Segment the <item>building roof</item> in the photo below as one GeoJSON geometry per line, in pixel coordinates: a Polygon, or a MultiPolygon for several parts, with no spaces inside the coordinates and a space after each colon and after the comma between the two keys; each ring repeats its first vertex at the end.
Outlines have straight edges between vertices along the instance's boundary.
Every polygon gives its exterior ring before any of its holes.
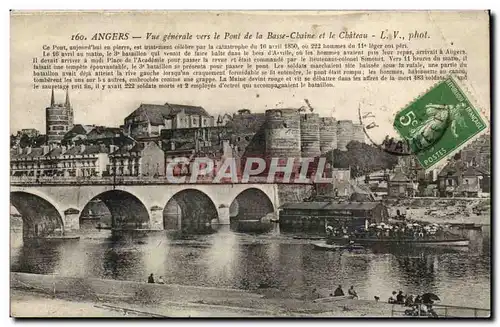
{"type": "Polygon", "coordinates": [[[462,170],[464,165],[462,161],[456,160],[450,160],[443,168],[439,173],[438,176],[442,176],[455,175],[462,170]]]}
{"type": "Polygon", "coordinates": [[[304,202],[300,203],[287,203],[281,206],[280,209],[299,210],[372,210],[380,204],[379,202],[304,202]]]}
{"type": "Polygon", "coordinates": [[[55,147],[46,154],[46,157],[58,157],[63,153],[63,149],[60,147],[55,147]]]}
{"type": "Polygon", "coordinates": [[[126,117],[126,120],[131,117],[136,116],[142,113],[146,116],[148,120],[151,125],[163,125],[165,119],[171,118],[179,113],[179,112],[184,111],[188,115],[198,115],[206,117],[211,117],[206,111],[205,109],[200,106],[192,106],[188,105],[176,104],[165,103],[164,105],[150,104],[141,104],[136,110],[126,117]]]}
{"type": "Polygon", "coordinates": [[[409,178],[402,172],[401,171],[397,171],[392,177],[390,180],[392,182],[410,182],[409,178]]]}
{"type": "Polygon", "coordinates": [[[180,112],[183,111],[188,115],[198,115],[206,117],[211,117],[202,106],[194,106],[177,104],[173,104],[165,103],[165,107],[166,106],[171,109],[170,114],[171,116],[175,115],[180,112]]]}
{"type": "Polygon", "coordinates": [[[279,208],[281,209],[310,210],[320,210],[327,206],[330,202],[303,202],[299,203],[286,203],[279,208]]]}
{"type": "Polygon", "coordinates": [[[83,138],[90,132],[95,128],[95,125],[91,125],[75,124],[72,129],[67,132],[64,136],[62,140],[62,143],[67,143],[67,141],[74,140],[78,138],[83,138]]]}
{"type": "Polygon", "coordinates": [[[19,159],[24,158],[29,159],[38,158],[43,156],[43,148],[39,147],[35,147],[30,149],[32,150],[28,153],[28,152],[30,148],[26,148],[22,149],[22,153],[16,152],[18,151],[12,152],[11,153],[11,158],[14,159],[19,159]]]}
{"type": "Polygon", "coordinates": [[[463,175],[466,176],[481,176],[485,174],[489,174],[485,171],[484,171],[478,167],[470,166],[464,172],[463,170],[463,175]]]}
{"type": "Polygon", "coordinates": [[[74,146],[70,148],[65,152],[64,151],[63,155],[86,155],[102,153],[109,153],[109,147],[107,147],[101,144],[97,144],[93,145],[86,145],[84,146],[84,150],[82,152],[82,146],[80,145],[74,146]]]}
{"type": "Polygon", "coordinates": [[[116,127],[96,126],[88,133],[88,139],[91,140],[95,139],[112,138],[122,136],[124,135],[121,129],[116,127]]]}
{"type": "Polygon", "coordinates": [[[111,154],[113,155],[117,155],[129,153],[134,153],[141,152],[144,148],[144,144],[142,143],[136,143],[132,145],[125,145],[119,148],[111,154]]]}
{"type": "Polygon", "coordinates": [[[83,154],[92,154],[105,153],[109,153],[110,151],[109,147],[106,146],[102,144],[97,144],[93,145],[86,145],[83,154]]]}
{"type": "Polygon", "coordinates": [[[489,170],[485,167],[479,167],[471,166],[467,167],[463,161],[459,160],[452,160],[443,168],[439,174],[440,177],[447,176],[462,176],[460,175],[469,176],[474,176],[489,175],[489,170]]]}

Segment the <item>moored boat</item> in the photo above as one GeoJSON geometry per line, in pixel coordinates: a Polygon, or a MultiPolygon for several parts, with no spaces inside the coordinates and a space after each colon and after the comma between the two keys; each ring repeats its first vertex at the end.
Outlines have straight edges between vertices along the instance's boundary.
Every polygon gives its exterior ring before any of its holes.
{"type": "Polygon", "coordinates": [[[364,249],[365,247],[361,245],[357,244],[343,244],[345,245],[337,244],[329,244],[326,242],[321,242],[319,243],[313,243],[314,248],[320,250],[329,250],[333,251],[340,250],[355,250],[364,249]]]}
{"type": "MultiPolygon", "coordinates": [[[[469,240],[465,238],[457,237],[445,237],[443,238],[376,238],[351,238],[350,240],[360,244],[364,244],[371,245],[375,244],[390,245],[410,245],[433,246],[469,246],[469,240]]],[[[340,243],[345,243],[348,239],[341,237],[335,237],[331,236],[327,238],[327,243],[331,244],[340,243]]]]}

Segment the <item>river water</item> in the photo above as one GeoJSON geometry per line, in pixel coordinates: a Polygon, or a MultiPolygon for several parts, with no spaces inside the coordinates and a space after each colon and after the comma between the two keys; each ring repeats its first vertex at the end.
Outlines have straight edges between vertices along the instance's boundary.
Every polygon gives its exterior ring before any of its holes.
{"type": "Polygon", "coordinates": [[[11,271],[21,272],[140,281],[146,281],[149,274],[153,273],[157,277],[162,276],[167,283],[244,289],[271,293],[277,296],[300,298],[316,288],[320,294],[329,295],[340,283],[345,292],[352,284],[362,299],[372,299],[377,295],[385,302],[393,290],[410,294],[437,293],[444,304],[490,308],[490,267],[489,234],[471,230],[472,243],[467,249],[437,249],[429,248],[386,250],[374,250],[355,252],[332,252],[315,250],[311,243],[316,241],[297,239],[294,234],[281,234],[277,225],[271,231],[263,234],[238,233],[225,226],[214,234],[193,236],[182,239],[176,239],[165,233],[137,233],[113,236],[110,231],[88,231],[78,241],[39,241],[23,242],[20,232],[11,232],[11,271]]]}

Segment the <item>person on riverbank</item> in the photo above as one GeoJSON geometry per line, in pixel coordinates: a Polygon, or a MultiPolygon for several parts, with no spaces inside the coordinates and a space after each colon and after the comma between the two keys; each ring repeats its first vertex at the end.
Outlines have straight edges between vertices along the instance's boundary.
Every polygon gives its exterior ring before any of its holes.
{"type": "Polygon", "coordinates": [[[162,276],[160,276],[157,282],[159,284],[165,284],[165,282],[162,276]]]}
{"type": "Polygon", "coordinates": [[[408,295],[405,301],[405,306],[408,307],[412,307],[414,304],[414,300],[413,295],[408,295]]]}
{"type": "Polygon", "coordinates": [[[396,293],[397,295],[396,291],[393,291],[391,296],[389,297],[388,302],[389,303],[396,303],[396,293]]]}
{"type": "Polygon", "coordinates": [[[148,278],[148,283],[155,283],[153,273],[151,273],[148,278]]]}
{"type": "Polygon", "coordinates": [[[353,286],[352,285],[348,291],[348,294],[354,298],[358,299],[358,296],[356,291],[355,291],[353,286]]]}
{"type": "Polygon", "coordinates": [[[400,304],[404,304],[405,300],[405,296],[404,296],[402,291],[399,291],[399,292],[396,297],[396,303],[400,304]]]}
{"type": "Polygon", "coordinates": [[[334,294],[334,296],[343,296],[345,295],[342,289],[341,285],[338,285],[337,289],[335,289],[334,294]]]}

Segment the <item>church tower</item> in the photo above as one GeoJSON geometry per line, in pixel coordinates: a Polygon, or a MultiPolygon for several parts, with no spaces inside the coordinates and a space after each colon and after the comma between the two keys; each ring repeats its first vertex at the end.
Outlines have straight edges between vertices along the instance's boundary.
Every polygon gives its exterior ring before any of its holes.
{"type": "Polygon", "coordinates": [[[51,97],[50,106],[46,108],[46,127],[47,143],[60,143],[66,133],[72,128],[74,124],[73,109],[71,106],[68,91],[66,91],[66,100],[64,104],[55,102],[54,88],[51,92],[51,97]]]}
{"type": "Polygon", "coordinates": [[[74,116],[73,109],[70,103],[69,93],[69,89],[66,89],[66,94],[65,107],[67,108],[68,112],[68,118],[69,130],[71,130],[74,126],[74,116]]]}

